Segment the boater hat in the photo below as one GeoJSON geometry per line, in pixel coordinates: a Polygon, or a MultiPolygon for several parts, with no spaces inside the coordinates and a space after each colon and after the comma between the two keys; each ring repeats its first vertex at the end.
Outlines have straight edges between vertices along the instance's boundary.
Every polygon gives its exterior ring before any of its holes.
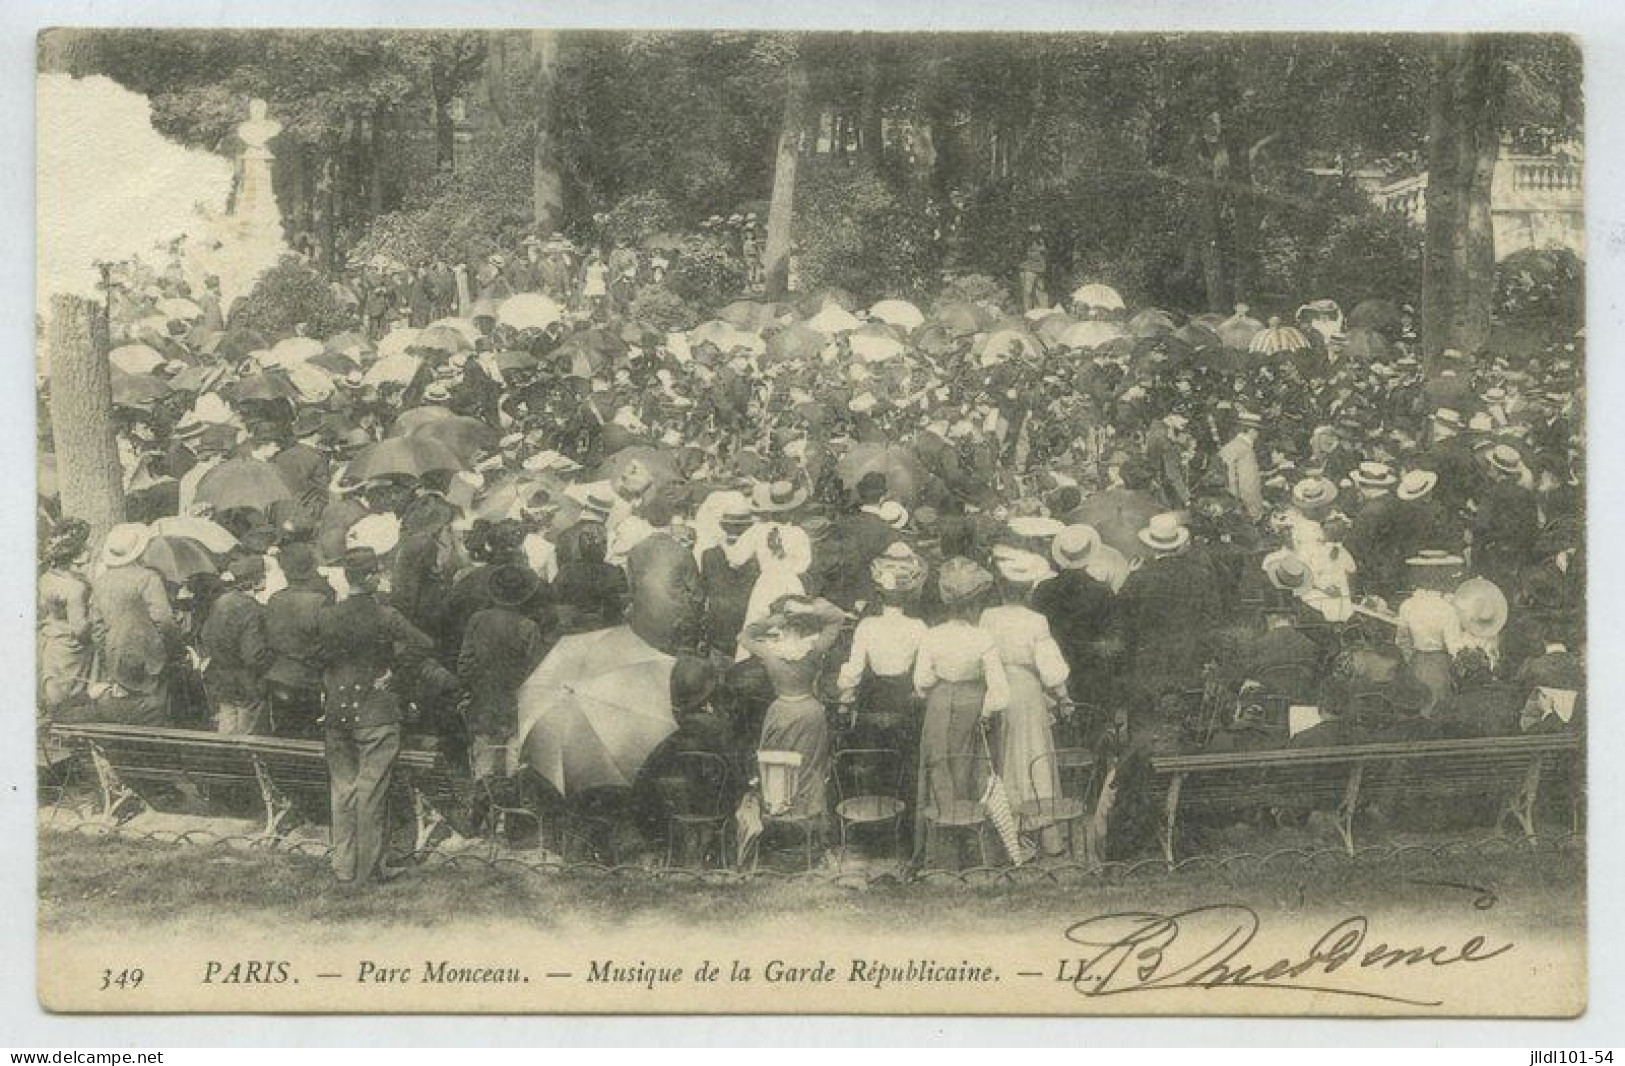
{"type": "Polygon", "coordinates": [[[1190,531],[1184,524],[1176,513],[1169,512],[1153,516],[1145,527],[1138,532],[1137,536],[1143,543],[1157,551],[1166,553],[1176,551],[1188,543],[1191,536],[1190,531]]]}
{"type": "Polygon", "coordinates": [[[1300,508],[1310,508],[1328,505],[1335,501],[1337,494],[1337,486],[1328,479],[1321,477],[1310,477],[1297,482],[1292,491],[1292,502],[1300,508]]]}
{"type": "Polygon", "coordinates": [[[122,523],[113,527],[107,535],[102,548],[102,563],[107,568],[117,568],[134,562],[141,557],[154,535],[150,527],[142,523],[122,523]]]}
{"type": "Polygon", "coordinates": [[[752,493],[752,507],[758,513],[782,513],[791,511],[803,505],[809,496],[807,490],[787,480],[782,480],[769,483],[765,482],[757,484],[752,493]]]}
{"type": "Polygon", "coordinates": [[[1501,589],[1493,583],[1481,577],[1475,577],[1467,580],[1455,592],[1455,606],[1463,629],[1476,638],[1487,639],[1501,632],[1507,622],[1509,611],[1507,599],[1501,589]]]}
{"type": "Polygon", "coordinates": [[[1092,526],[1080,524],[1067,527],[1056,535],[1051,547],[1051,554],[1057,566],[1064,570],[1084,569],[1100,543],[1099,532],[1092,526]]]}
{"type": "Polygon", "coordinates": [[[1396,494],[1400,500],[1409,501],[1419,499],[1427,495],[1437,484],[1438,476],[1435,472],[1423,469],[1409,471],[1401,478],[1396,494]]]}
{"type": "Polygon", "coordinates": [[[1364,488],[1390,488],[1397,484],[1399,479],[1387,464],[1379,462],[1362,462],[1351,474],[1351,480],[1358,486],[1364,488]]]}

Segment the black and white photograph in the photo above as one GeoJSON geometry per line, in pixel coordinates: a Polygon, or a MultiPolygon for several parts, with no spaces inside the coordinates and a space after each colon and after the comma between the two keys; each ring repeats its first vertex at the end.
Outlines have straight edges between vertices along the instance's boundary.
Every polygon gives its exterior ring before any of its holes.
{"type": "Polygon", "coordinates": [[[1390,33],[1372,32],[859,32],[764,30],[60,28],[37,37],[35,766],[40,1004],[52,1012],[1240,1015],[1572,1018],[1587,1010],[1586,116],[1581,38],[1560,33],[1390,33]]]}

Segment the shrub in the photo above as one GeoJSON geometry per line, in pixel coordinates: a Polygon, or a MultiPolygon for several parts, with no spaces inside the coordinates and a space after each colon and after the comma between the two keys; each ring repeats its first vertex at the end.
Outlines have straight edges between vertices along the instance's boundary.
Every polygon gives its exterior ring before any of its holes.
{"type": "Polygon", "coordinates": [[[635,245],[651,235],[673,231],[680,225],[675,210],[666,197],[654,192],[645,192],[623,197],[608,211],[602,227],[605,237],[635,245]]]}
{"type": "Polygon", "coordinates": [[[664,285],[649,285],[640,288],[629,307],[628,316],[632,321],[642,322],[661,330],[670,332],[689,329],[698,324],[700,316],[683,298],[664,285]]]}
{"type": "Polygon", "coordinates": [[[730,253],[720,240],[709,237],[693,235],[685,238],[680,251],[667,275],[667,285],[672,292],[693,307],[709,313],[739,295],[746,285],[747,277],[744,263],[730,253]]]}
{"type": "Polygon", "coordinates": [[[948,280],[933,303],[933,309],[949,303],[966,302],[984,304],[997,310],[1002,314],[1009,314],[1013,305],[1013,299],[1009,290],[994,279],[984,274],[973,273],[954,276],[948,280]]]}
{"type": "Polygon", "coordinates": [[[1571,333],[1583,323],[1584,264],[1573,252],[1566,249],[1531,249],[1513,253],[1496,265],[1495,306],[1497,317],[1504,322],[1547,328],[1555,333],[1571,333]]]}
{"type": "Polygon", "coordinates": [[[862,305],[890,297],[918,299],[930,288],[936,259],[929,219],[923,207],[897,194],[884,178],[868,168],[807,167],[805,181],[798,181],[796,211],[796,238],[801,290],[810,291],[838,288],[852,293],[862,305]]]}
{"type": "Polygon", "coordinates": [[[327,337],[351,327],[353,323],[350,315],[337,299],[323,276],[295,257],[287,256],[263,274],[249,293],[234,303],[230,318],[231,327],[255,330],[270,340],[293,335],[296,326],[302,324],[308,336],[327,337]]]}

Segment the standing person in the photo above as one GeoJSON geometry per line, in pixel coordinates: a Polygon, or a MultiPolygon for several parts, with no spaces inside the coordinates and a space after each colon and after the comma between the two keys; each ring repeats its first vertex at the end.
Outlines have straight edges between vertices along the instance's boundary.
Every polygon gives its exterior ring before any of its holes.
{"type": "MultiPolygon", "coordinates": [[[[1126,643],[1132,657],[1132,671],[1144,707],[1157,707],[1156,699],[1170,689],[1183,689],[1196,683],[1206,659],[1210,631],[1221,615],[1221,595],[1213,570],[1203,559],[1187,550],[1191,539],[1190,531],[1176,513],[1154,515],[1137,536],[1153,555],[1129,575],[1121,591],[1126,643]]],[[[1177,741],[1180,723],[1156,716],[1135,726],[1153,747],[1177,741]]]]}
{"type": "Polygon", "coordinates": [[[634,632],[652,646],[669,654],[694,651],[699,645],[702,607],[701,576],[692,552],[672,531],[673,507],[668,494],[655,491],[646,498],[640,510],[651,531],[628,552],[625,564],[630,598],[628,622],[634,632]]]}
{"type": "Polygon", "coordinates": [[[1262,483],[1256,451],[1256,445],[1262,421],[1261,415],[1242,409],[1236,413],[1236,435],[1221,448],[1218,454],[1225,467],[1227,491],[1240,502],[1249,519],[1256,521],[1263,515],[1265,508],[1262,492],[1262,483]]]}
{"type": "Polygon", "coordinates": [[[1420,712],[1425,717],[1431,715],[1438,704],[1451,696],[1453,690],[1452,657],[1465,643],[1459,615],[1449,590],[1456,586],[1463,563],[1462,558],[1440,550],[1425,550],[1407,561],[1416,590],[1399,605],[1395,641],[1415,677],[1428,689],[1430,695],[1420,712]]]}
{"type": "Polygon", "coordinates": [[[754,540],[746,536],[755,524],[750,505],[741,494],[733,492],[716,515],[722,540],[703,551],[700,558],[700,574],[704,605],[703,629],[707,645],[713,651],[732,658],[736,654],[738,635],[744,624],[751,592],[760,574],[760,567],[756,560],[754,540]]]}
{"type": "Polygon", "coordinates": [[[384,862],[388,843],[388,794],[393,769],[401,748],[403,709],[392,685],[396,671],[413,666],[432,666],[432,640],[379,598],[381,572],[375,550],[358,546],[345,552],[342,569],[351,594],[344,601],[324,607],[317,618],[326,722],[326,751],[330,776],[332,865],[338,881],[344,884],[392,880],[403,871],[384,862]]]}
{"type": "Polygon", "coordinates": [[[321,689],[319,617],[321,610],[334,599],[333,589],[319,572],[314,546],[306,540],[282,545],[277,559],[287,585],[267,599],[264,622],[266,638],[274,657],[265,675],[265,689],[273,734],[280,736],[314,738],[321,735],[321,689]]]}
{"type": "Polygon", "coordinates": [[[115,695],[124,694],[117,719],[135,724],[164,725],[170,722],[169,701],[171,676],[168,651],[170,641],[178,638],[179,626],[161,576],[140,561],[153,534],[149,527],[139,523],[122,523],[108,532],[101,554],[102,572],[92,580],[90,596],[92,630],[106,679],[112,683],[115,695]]]}
{"type": "Polygon", "coordinates": [[[1524,568],[1537,561],[1534,548],[1541,524],[1536,494],[1527,484],[1532,480],[1516,448],[1502,444],[1491,447],[1486,456],[1491,481],[1478,497],[1478,508],[1471,525],[1473,570],[1504,588],[1514,587],[1524,568]]]}
{"type": "MultiPolygon", "coordinates": [[[[1025,550],[1000,546],[994,549],[995,564],[1005,589],[1004,603],[982,611],[978,625],[991,636],[999,652],[1009,688],[1008,704],[999,724],[999,771],[1013,810],[1020,811],[1030,803],[1040,810],[1060,794],[1058,767],[1053,757],[1055,746],[1050,724],[1053,707],[1070,714],[1070,699],[1066,686],[1070,671],[1044,616],[1027,605],[1035,587],[1054,575],[1046,558],[1025,550]]],[[[1040,819],[1026,823],[1029,829],[1038,829],[1040,846],[1045,856],[1060,856],[1063,842],[1057,825],[1040,819]]]]}
{"type": "Polygon", "coordinates": [[[203,670],[203,684],[214,713],[217,731],[225,735],[249,735],[269,732],[264,693],[264,677],[276,657],[266,634],[266,609],[255,595],[265,584],[266,566],[262,555],[247,555],[238,557],[222,577],[228,588],[213,604],[199,633],[198,650],[208,663],[203,670]]]}
{"type": "Polygon", "coordinates": [[[998,648],[991,635],[976,625],[982,596],[993,586],[992,574],[969,560],[957,556],[944,562],[938,576],[939,596],[949,618],[926,632],[917,651],[913,677],[916,692],[925,700],[926,708],[921,730],[914,859],[920,865],[935,857],[925,855],[927,811],[945,811],[958,802],[976,803],[982,795],[989,767],[977,760],[986,743],[981,733],[986,720],[1002,712],[1009,702],[1009,687],[998,648]]]}
{"type": "Polygon", "coordinates": [[[831,753],[826,712],[814,689],[829,649],[834,645],[847,615],[828,601],[790,594],[776,601],[766,617],[745,627],[740,638],[741,648],[762,663],[776,693],[763,721],[758,751],[791,752],[801,756],[796,790],[789,803],[787,816],[820,826],[827,817],[827,790],[831,753]]]}
{"type": "Polygon", "coordinates": [[[90,590],[80,571],[88,544],[89,526],[80,519],[68,518],[49,534],[42,552],[45,569],[39,578],[37,621],[38,637],[39,703],[48,716],[58,708],[78,702],[85,696],[92,665],[90,590]]]}
{"type": "Polygon", "coordinates": [[[1047,250],[1041,226],[1035,225],[1029,227],[1029,241],[1019,268],[1022,305],[1023,312],[1048,307],[1047,280],[1048,267],[1047,250]]]}
{"type": "Polygon", "coordinates": [[[925,582],[926,565],[908,545],[898,541],[870,563],[871,579],[879,597],[880,613],[863,618],[854,631],[850,653],[837,678],[839,702],[851,714],[851,746],[857,748],[887,748],[899,752],[906,768],[915,760],[919,724],[919,704],[913,688],[913,672],[918,646],[928,630],[926,623],[906,611],[925,582]]]}
{"type": "MultiPolygon", "coordinates": [[[[1051,632],[1069,666],[1069,688],[1074,700],[1104,709],[1111,704],[1116,682],[1114,664],[1120,657],[1121,638],[1117,599],[1110,583],[1111,575],[1096,564],[1103,552],[1116,552],[1102,542],[1096,528],[1086,525],[1072,525],[1057,533],[1051,545],[1052,558],[1061,571],[1057,576],[1038,585],[1033,592],[1032,607],[1047,618],[1051,632]]],[[[1089,720],[1081,726],[1090,733],[1110,723],[1089,720]]]]}
{"type": "Polygon", "coordinates": [[[594,249],[589,254],[582,271],[581,294],[583,309],[595,320],[602,318],[606,306],[608,294],[609,268],[598,251],[594,249]]]}
{"type": "Polygon", "coordinates": [[[485,584],[492,605],[475,613],[468,624],[457,660],[457,673],[469,695],[466,713],[472,740],[472,771],[476,780],[508,776],[508,750],[517,730],[517,691],[538,665],[546,651],[540,626],[526,613],[540,589],[540,581],[533,572],[521,565],[505,564],[491,570],[485,584]]]}
{"type": "Polygon", "coordinates": [[[1190,496],[1185,454],[1188,437],[1184,434],[1189,421],[1181,414],[1169,414],[1152,423],[1145,434],[1144,443],[1145,458],[1153,473],[1154,482],[1160,490],[1166,506],[1172,509],[1183,509],[1189,505],[1190,496]]]}

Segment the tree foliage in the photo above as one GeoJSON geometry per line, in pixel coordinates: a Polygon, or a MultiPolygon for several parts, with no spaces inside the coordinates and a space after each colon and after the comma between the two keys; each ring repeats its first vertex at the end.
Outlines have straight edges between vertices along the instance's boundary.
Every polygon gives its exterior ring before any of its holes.
{"type": "Polygon", "coordinates": [[[291,336],[301,329],[307,336],[328,337],[352,326],[351,317],[334,295],[326,279],[318,272],[294,257],[284,257],[278,264],[265,272],[250,292],[234,303],[230,317],[230,326],[256,331],[266,337],[291,336]]]}

